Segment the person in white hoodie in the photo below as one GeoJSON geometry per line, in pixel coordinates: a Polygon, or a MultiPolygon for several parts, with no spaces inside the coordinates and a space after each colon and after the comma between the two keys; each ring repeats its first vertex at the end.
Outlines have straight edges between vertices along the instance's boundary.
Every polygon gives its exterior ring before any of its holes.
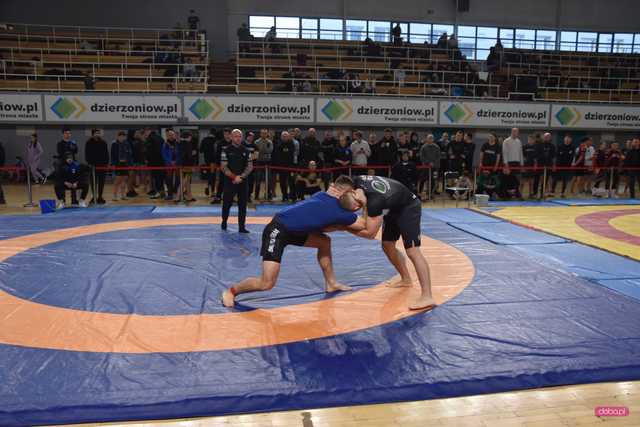
{"type": "Polygon", "coordinates": [[[353,167],[362,170],[357,170],[354,172],[363,174],[366,173],[366,168],[368,161],[368,159],[371,155],[371,149],[367,141],[362,138],[362,131],[354,131],[354,141],[352,142],[350,147],[352,152],[352,163],[353,167]]]}
{"type": "Polygon", "coordinates": [[[518,168],[522,166],[523,160],[523,154],[522,143],[519,137],[519,128],[512,128],[510,137],[505,139],[502,144],[502,155],[504,164],[510,167],[514,167],[518,168]]]}

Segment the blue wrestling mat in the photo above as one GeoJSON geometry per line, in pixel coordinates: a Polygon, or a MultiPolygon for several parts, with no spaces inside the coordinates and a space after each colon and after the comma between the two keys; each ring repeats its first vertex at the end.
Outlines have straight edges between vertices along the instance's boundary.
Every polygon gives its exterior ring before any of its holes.
{"type": "Polygon", "coordinates": [[[323,332],[347,324],[365,312],[382,317],[394,299],[373,310],[375,285],[395,275],[376,241],[359,239],[345,233],[332,233],[333,257],[338,278],[356,290],[338,295],[324,294],[322,276],[312,249],[287,247],[278,285],[271,291],[240,296],[236,310],[228,311],[219,304],[219,292],[242,278],[259,273],[260,233],[269,215],[253,219],[250,235],[240,235],[233,224],[223,233],[214,219],[143,207],[72,211],[43,216],[2,217],[0,224],[0,323],[0,425],[7,426],[173,418],[350,405],[461,396],[558,385],[640,379],[640,301],[630,297],[640,276],[639,263],[592,249],[576,249],[566,243],[541,242],[519,246],[499,245],[447,223],[506,224],[470,211],[424,210],[422,232],[459,255],[432,260],[456,271],[461,258],[470,260],[474,269],[467,287],[457,296],[433,310],[351,332],[332,335],[323,332]],[[607,256],[597,275],[579,277],[575,269],[585,269],[591,256],[607,256]],[[207,345],[223,347],[239,337],[255,344],[244,348],[204,349],[207,345]],[[238,318],[239,328],[224,330],[223,323],[238,318]],[[303,331],[297,339],[287,342],[286,334],[303,331]],[[75,328],[65,327],[62,319],[70,316],[75,328]],[[157,339],[176,330],[175,340],[157,339]],[[270,327],[281,312],[281,328],[270,327]],[[186,339],[193,341],[193,350],[183,348],[186,339]],[[211,336],[222,336],[217,344],[211,336]]]}

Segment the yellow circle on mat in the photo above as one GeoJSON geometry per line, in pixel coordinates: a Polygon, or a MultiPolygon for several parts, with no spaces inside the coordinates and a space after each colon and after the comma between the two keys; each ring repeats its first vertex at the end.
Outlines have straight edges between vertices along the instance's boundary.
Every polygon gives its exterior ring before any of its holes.
{"type": "Polygon", "coordinates": [[[621,231],[631,235],[640,237],[640,214],[631,214],[633,215],[628,215],[616,217],[609,221],[609,224],[613,227],[621,231]]]}

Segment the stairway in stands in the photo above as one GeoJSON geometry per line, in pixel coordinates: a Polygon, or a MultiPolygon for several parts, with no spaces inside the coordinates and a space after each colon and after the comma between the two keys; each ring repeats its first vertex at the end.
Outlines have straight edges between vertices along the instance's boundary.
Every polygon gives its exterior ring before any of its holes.
{"type": "Polygon", "coordinates": [[[212,61],[209,68],[209,81],[208,92],[215,93],[236,93],[236,83],[237,69],[235,59],[227,61],[212,61]]]}

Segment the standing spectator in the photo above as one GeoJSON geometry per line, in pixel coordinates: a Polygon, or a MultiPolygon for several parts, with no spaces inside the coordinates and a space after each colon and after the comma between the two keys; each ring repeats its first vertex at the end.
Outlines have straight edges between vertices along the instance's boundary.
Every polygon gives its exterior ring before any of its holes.
{"type": "MultiPolygon", "coordinates": [[[[294,158],[292,167],[296,168],[300,167],[301,155],[301,131],[298,127],[290,130],[290,134],[291,134],[293,138],[294,150],[294,158]]],[[[288,187],[291,190],[295,190],[295,183],[297,172],[292,172],[289,176],[290,181],[288,187]]],[[[297,196],[295,191],[290,191],[291,202],[295,202],[297,196]]]]}
{"type": "Polygon", "coordinates": [[[76,156],[78,152],[78,147],[75,141],[71,139],[72,134],[70,128],[63,128],[62,133],[62,139],[57,143],[56,150],[60,166],[64,161],[66,153],[71,153],[73,156],[73,160],[76,160],[76,156]]]}
{"type": "MultiPolygon", "coordinates": [[[[333,132],[328,130],[329,131],[325,131],[324,138],[321,144],[321,149],[320,154],[322,161],[321,165],[325,168],[329,168],[334,166],[334,155],[337,144],[337,139],[333,136],[333,132]]],[[[332,180],[331,177],[332,175],[330,171],[323,171],[322,174],[325,190],[326,191],[329,187],[332,180]]]]}
{"type": "Polygon", "coordinates": [[[605,162],[605,166],[607,169],[607,187],[610,197],[616,197],[619,184],[620,168],[622,164],[623,156],[621,151],[617,142],[613,142],[610,149],[607,154],[605,162]]]}
{"type": "Polygon", "coordinates": [[[296,189],[298,196],[299,200],[304,200],[305,195],[312,195],[317,192],[321,191],[320,185],[321,181],[320,175],[316,171],[317,167],[317,163],[313,160],[308,163],[308,171],[302,173],[297,177],[296,184],[296,189]]]}
{"type": "Polygon", "coordinates": [[[393,45],[394,44],[400,44],[402,43],[402,39],[401,35],[402,31],[399,23],[395,23],[397,24],[393,27],[391,32],[393,45]]]}
{"type": "Polygon", "coordinates": [[[157,130],[147,127],[143,135],[146,139],[146,155],[145,164],[150,167],[154,168],[151,172],[151,185],[152,187],[150,197],[152,199],[165,198],[165,171],[159,168],[165,167],[163,152],[164,141],[160,135],[155,131],[157,130]]]}
{"type": "MultiPolygon", "coordinates": [[[[4,194],[1,181],[2,181],[4,174],[1,170],[0,172],[0,205],[4,205],[6,204],[6,200],[4,194]]],[[[6,159],[5,150],[3,145],[1,141],[0,143],[0,168],[4,167],[5,165],[6,159]]]]}
{"type": "Polygon", "coordinates": [[[534,188],[534,179],[537,172],[532,169],[537,168],[539,150],[536,138],[533,134],[527,137],[527,142],[523,147],[523,164],[525,168],[522,174],[523,180],[523,184],[528,187],[528,197],[531,199],[535,197],[537,193],[537,188],[534,188]]]}
{"type": "MultiPolygon", "coordinates": [[[[219,140],[217,146],[216,163],[220,164],[221,154],[223,150],[231,144],[231,129],[225,128],[223,131],[223,139],[219,140]]],[[[222,195],[224,183],[226,179],[225,175],[219,169],[218,174],[218,186],[214,197],[211,204],[220,203],[222,195]]]]}
{"type": "Polygon", "coordinates": [[[444,172],[449,171],[449,162],[448,153],[450,141],[449,139],[449,135],[447,132],[443,132],[440,139],[437,142],[441,152],[440,159],[440,168],[442,179],[443,189],[444,187],[444,172]]]}
{"type": "Polygon", "coordinates": [[[640,138],[636,137],[632,140],[631,149],[626,154],[624,161],[624,167],[629,169],[627,171],[628,177],[628,185],[631,198],[636,198],[635,187],[636,189],[636,183],[640,183],[640,138]]]}
{"type": "Polygon", "coordinates": [[[555,194],[557,183],[562,180],[561,197],[564,198],[567,185],[572,179],[572,171],[569,169],[572,165],[574,154],[574,149],[572,143],[572,137],[567,134],[564,138],[562,144],[556,149],[556,161],[553,170],[554,174],[552,182],[551,195],[555,194]]]}
{"type": "Polygon", "coordinates": [[[174,195],[178,186],[176,184],[178,180],[178,176],[175,169],[178,163],[179,156],[180,156],[176,133],[173,129],[167,129],[165,133],[166,139],[162,147],[162,154],[164,162],[164,166],[171,169],[166,170],[165,177],[167,190],[167,194],[164,200],[169,201],[174,201],[174,195]]]}
{"type": "Polygon", "coordinates": [[[496,135],[494,133],[490,133],[488,139],[486,143],[482,145],[480,155],[480,163],[481,167],[485,168],[489,168],[490,173],[494,173],[498,168],[501,161],[501,148],[498,144],[498,140],[496,135]]]}
{"type": "MultiPolygon", "coordinates": [[[[239,41],[242,42],[248,42],[253,40],[253,37],[250,32],[249,28],[248,28],[246,23],[243,22],[239,28],[237,30],[237,36],[239,41]]],[[[245,48],[243,48],[241,43],[241,51],[246,50],[246,46],[245,48]]]]}
{"type": "Polygon", "coordinates": [[[26,153],[27,165],[29,169],[28,173],[33,177],[36,184],[45,183],[46,181],[46,176],[43,175],[40,170],[40,163],[43,152],[42,146],[38,140],[38,136],[35,132],[31,136],[30,140],[27,144],[26,153]]]}
{"type": "Polygon", "coordinates": [[[203,138],[200,144],[200,151],[203,155],[204,163],[208,166],[207,173],[207,186],[205,189],[205,195],[207,196],[211,195],[215,192],[216,172],[216,166],[215,162],[216,154],[216,129],[212,128],[209,131],[207,136],[203,138]]]}
{"type": "Polygon", "coordinates": [[[256,166],[255,199],[259,200],[260,189],[262,182],[267,180],[268,175],[268,182],[265,182],[265,200],[272,200],[275,180],[275,174],[273,173],[266,174],[266,168],[270,166],[274,149],[274,145],[272,141],[269,137],[268,129],[264,128],[260,130],[260,138],[256,139],[257,157],[256,166]]]}
{"type": "Polygon", "coordinates": [[[175,196],[175,201],[179,202],[183,196],[185,202],[193,202],[197,200],[192,196],[191,186],[192,182],[193,166],[195,166],[195,160],[193,154],[193,134],[189,131],[182,131],[177,146],[179,155],[177,158],[176,165],[180,167],[179,171],[181,178],[178,183],[179,190],[175,196]]]}
{"type": "Polygon", "coordinates": [[[411,161],[410,156],[410,151],[402,151],[400,160],[392,167],[391,178],[404,184],[409,190],[415,194],[417,192],[415,184],[418,178],[417,170],[415,162],[411,161]]]}
{"type": "Polygon", "coordinates": [[[227,230],[227,222],[234,196],[237,196],[238,204],[238,224],[240,233],[249,233],[245,226],[248,192],[247,179],[253,168],[253,166],[250,154],[246,147],[242,145],[242,131],[238,129],[234,129],[231,133],[231,137],[232,143],[223,150],[221,158],[221,168],[224,174],[228,178],[225,180],[222,213],[222,221],[221,226],[222,230],[227,230]]]}
{"type": "Polygon", "coordinates": [[[368,159],[371,155],[371,149],[367,141],[366,141],[361,137],[363,136],[361,131],[357,131],[354,133],[355,139],[351,144],[350,148],[352,153],[352,164],[355,168],[355,174],[362,174],[366,173],[368,159]]]}
{"type": "Polygon", "coordinates": [[[334,182],[338,176],[343,175],[349,175],[349,166],[351,165],[352,157],[352,153],[348,143],[347,137],[344,135],[340,135],[338,145],[335,150],[334,155],[334,166],[341,168],[334,171],[334,182]]]}
{"type": "Polygon", "coordinates": [[[104,204],[106,203],[103,197],[106,173],[107,172],[103,169],[109,165],[109,150],[107,142],[102,137],[100,129],[93,129],[91,132],[91,138],[86,141],[85,146],[85,162],[94,169],[95,179],[95,187],[93,178],[90,181],[93,197],[90,203],[104,204]]]}
{"type": "Polygon", "coordinates": [[[409,143],[408,135],[404,132],[400,132],[398,136],[397,155],[397,161],[401,161],[402,157],[402,156],[405,152],[409,153],[409,158],[411,158],[411,151],[409,143]]]}
{"type": "MultiPolygon", "coordinates": [[[[127,134],[123,131],[119,131],[117,134],[116,140],[112,142],[111,149],[111,162],[113,166],[120,168],[125,168],[130,167],[133,161],[133,158],[130,144],[127,143],[127,134]]],[[[129,175],[129,171],[125,169],[116,169],[114,173],[116,177],[115,179],[113,191],[113,201],[126,200],[125,194],[125,190],[127,186],[127,178],[129,175]],[[121,199],[119,196],[121,193],[121,199]]]]}
{"type": "Polygon", "coordinates": [[[146,186],[148,177],[145,171],[139,169],[140,168],[145,166],[146,156],[146,146],[142,130],[135,130],[133,134],[133,139],[129,142],[131,142],[133,161],[133,167],[139,168],[131,171],[129,179],[129,191],[126,197],[135,197],[139,194],[135,190],[137,186],[142,185],[146,186]]]}
{"type": "MultiPolygon", "coordinates": [[[[127,166],[136,166],[135,160],[136,162],[135,154],[137,142],[136,139],[136,133],[137,131],[133,129],[129,129],[127,133],[127,142],[130,147],[132,158],[132,162],[127,166]]],[[[127,183],[127,192],[126,197],[129,198],[137,197],[138,193],[135,191],[136,185],[136,171],[132,169],[127,173],[129,173],[127,183]]]]}
{"type": "Polygon", "coordinates": [[[502,148],[502,152],[503,160],[504,164],[512,168],[521,168],[523,161],[523,157],[522,144],[519,138],[519,129],[514,127],[511,131],[511,135],[503,141],[502,148]]]}
{"type": "Polygon", "coordinates": [[[599,191],[600,183],[604,182],[606,177],[606,171],[605,169],[607,149],[607,143],[603,141],[600,144],[594,155],[594,159],[593,163],[594,169],[594,176],[595,176],[593,184],[592,193],[594,195],[599,192],[599,191]]]}
{"type": "Polygon", "coordinates": [[[289,187],[291,172],[284,168],[291,168],[293,164],[294,154],[295,148],[291,134],[287,131],[282,131],[279,142],[274,147],[274,166],[278,168],[278,175],[283,202],[288,202],[290,198],[295,199],[294,193],[295,189],[289,187]]]}
{"type": "Polygon", "coordinates": [[[300,165],[305,168],[308,166],[309,162],[313,161],[317,164],[320,160],[321,145],[316,136],[316,128],[310,128],[307,133],[307,136],[301,141],[301,145],[300,152],[301,160],[300,165]]]}
{"type": "Polygon", "coordinates": [[[420,182],[418,190],[422,194],[425,182],[428,181],[429,175],[431,173],[431,184],[430,191],[431,195],[437,194],[437,187],[440,165],[440,157],[441,153],[440,148],[435,142],[433,134],[428,134],[421,148],[420,153],[420,159],[422,166],[429,168],[422,170],[420,182]]]}
{"type": "Polygon", "coordinates": [[[377,150],[372,150],[372,155],[375,159],[374,163],[378,165],[384,166],[384,168],[376,170],[376,175],[383,176],[388,176],[391,168],[397,161],[397,156],[398,146],[393,136],[392,130],[387,127],[384,131],[383,137],[377,145],[377,150]]]}
{"type": "Polygon", "coordinates": [[[75,204],[77,197],[76,191],[81,190],[79,206],[83,208],[87,207],[85,199],[86,199],[88,191],[88,186],[85,177],[82,176],[82,172],[80,164],[74,160],[73,153],[70,152],[63,155],[64,161],[60,169],[60,178],[55,186],[55,192],[58,200],[57,209],[62,209],[65,207],[66,191],[70,191],[72,195],[72,204],[75,204]]]}
{"type": "Polygon", "coordinates": [[[274,26],[272,26],[269,31],[265,34],[264,41],[267,42],[274,42],[277,36],[276,27],[274,26]]]}
{"type": "Polygon", "coordinates": [[[464,144],[462,153],[463,169],[472,172],[473,170],[473,162],[475,154],[475,145],[473,141],[473,135],[470,133],[465,133],[464,138],[464,144]]]}
{"type": "Polygon", "coordinates": [[[414,131],[411,131],[409,139],[409,144],[411,152],[411,159],[417,163],[419,160],[419,154],[424,141],[422,142],[420,141],[418,133],[414,131]]]}
{"type": "Polygon", "coordinates": [[[593,147],[593,142],[591,138],[587,136],[582,139],[575,151],[572,166],[579,168],[581,168],[574,171],[576,178],[572,184],[571,192],[575,193],[577,189],[578,194],[585,193],[589,193],[591,181],[590,176],[593,166],[593,158],[595,151],[593,147]]]}
{"type": "MultiPolygon", "coordinates": [[[[542,168],[546,168],[548,174],[553,166],[556,152],[556,147],[552,140],[552,135],[547,132],[543,136],[542,142],[538,146],[539,151],[537,155],[538,162],[538,166],[542,168]]],[[[542,197],[548,189],[543,186],[545,185],[540,183],[540,177],[545,175],[544,169],[543,172],[539,172],[535,175],[534,182],[534,189],[540,189],[539,196],[542,197]]],[[[550,175],[547,175],[546,186],[549,187],[551,182],[550,175]]]]}
{"type": "Polygon", "coordinates": [[[192,40],[196,41],[200,23],[200,19],[199,18],[196,14],[195,10],[191,9],[189,13],[190,13],[187,19],[188,27],[190,31],[189,32],[189,38],[194,39],[192,40]]]}
{"type": "Polygon", "coordinates": [[[462,175],[464,163],[463,162],[463,157],[465,150],[465,145],[463,132],[459,130],[455,133],[454,140],[448,144],[448,151],[447,153],[449,161],[449,170],[452,171],[458,172],[459,176],[462,175]]]}
{"type": "Polygon", "coordinates": [[[248,203],[252,202],[251,196],[252,196],[255,183],[255,166],[258,154],[257,150],[257,146],[255,142],[255,134],[252,132],[247,132],[246,137],[243,144],[249,153],[250,158],[254,167],[250,173],[247,179],[247,199],[248,203]]]}

